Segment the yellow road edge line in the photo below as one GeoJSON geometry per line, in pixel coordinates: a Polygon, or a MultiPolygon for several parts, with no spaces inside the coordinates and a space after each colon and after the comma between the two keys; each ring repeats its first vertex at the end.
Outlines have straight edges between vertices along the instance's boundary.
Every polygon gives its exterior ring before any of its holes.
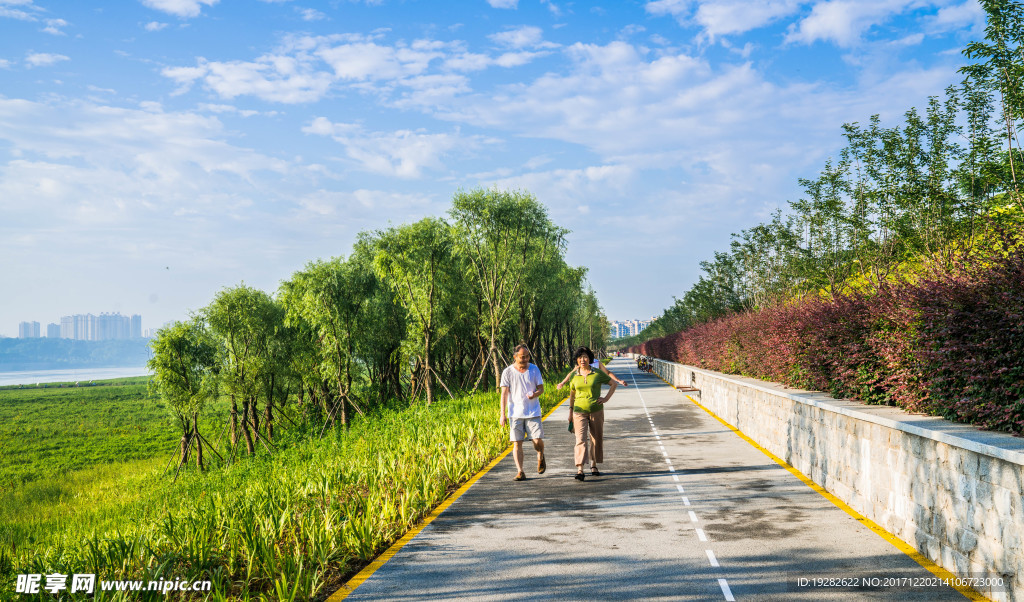
{"type": "MultiPolygon", "coordinates": [[[[507,456],[513,450],[510,444],[504,451],[450,495],[425,518],[418,524],[412,528],[368,565],[327,598],[327,602],[339,602],[346,599],[357,588],[385,564],[427,526],[468,490],[477,481],[491,470],[507,456]]],[[[564,398],[543,416],[542,420],[546,420],[551,414],[565,403],[564,398]]]]}
{"type": "Polygon", "coordinates": [[[689,395],[685,395],[691,402],[728,428],[742,439],[763,453],[816,492],[888,542],[940,579],[951,582],[953,588],[969,600],[981,602],[990,600],[974,589],[958,583],[960,580],[948,570],[936,564],[920,553],[911,545],[898,538],[870,519],[857,511],[818,484],[727,422],[689,395]]]}

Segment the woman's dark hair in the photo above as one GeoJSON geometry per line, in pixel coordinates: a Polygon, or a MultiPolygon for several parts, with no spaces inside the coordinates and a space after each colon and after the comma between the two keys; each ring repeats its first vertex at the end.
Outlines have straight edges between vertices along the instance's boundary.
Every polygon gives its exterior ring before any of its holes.
{"type": "Polygon", "coordinates": [[[578,360],[580,356],[586,356],[588,359],[588,364],[593,363],[594,359],[594,355],[592,351],[588,348],[584,346],[580,346],[576,351],[573,357],[574,364],[578,360]]]}

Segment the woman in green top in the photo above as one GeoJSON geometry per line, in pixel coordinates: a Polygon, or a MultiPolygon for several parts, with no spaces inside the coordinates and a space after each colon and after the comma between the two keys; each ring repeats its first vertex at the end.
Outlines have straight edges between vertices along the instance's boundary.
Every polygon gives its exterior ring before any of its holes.
{"type": "Polygon", "coordinates": [[[582,347],[573,355],[577,370],[570,383],[569,420],[572,424],[576,439],[574,458],[577,469],[576,479],[581,481],[585,479],[583,468],[589,460],[591,467],[591,475],[600,476],[597,464],[603,461],[603,440],[604,404],[610,399],[617,387],[617,383],[611,380],[609,376],[603,372],[594,370],[591,366],[593,355],[589,349],[582,347]],[[601,385],[611,383],[607,393],[603,398],[601,394],[601,385]]]}

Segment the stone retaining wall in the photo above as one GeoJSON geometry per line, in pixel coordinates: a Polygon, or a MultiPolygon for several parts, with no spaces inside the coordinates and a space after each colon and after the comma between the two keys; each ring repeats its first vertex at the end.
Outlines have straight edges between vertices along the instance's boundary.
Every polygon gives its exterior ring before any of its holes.
{"type": "Polygon", "coordinates": [[[1024,600],[1024,438],[988,432],[936,418],[909,414],[899,409],[831,398],[825,394],[791,389],[771,383],[655,360],[655,372],[676,387],[694,386],[700,393],[692,393],[704,406],[867,517],[959,577],[1003,577],[1005,589],[974,588],[992,600],[1024,600]]]}

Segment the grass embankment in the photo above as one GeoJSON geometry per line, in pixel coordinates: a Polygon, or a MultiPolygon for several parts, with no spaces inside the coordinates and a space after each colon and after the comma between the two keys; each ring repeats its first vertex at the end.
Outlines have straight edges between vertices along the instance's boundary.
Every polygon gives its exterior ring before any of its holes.
{"type": "MultiPolygon", "coordinates": [[[[247,599],[263,596],[285,600],[303,600],[326,594],[383,550],[507,446],[507,431],[497,426],[497,393],[442,400],[432,406],[380,411],[353,424],[350,429],[329,431],[323,440],[307,439],[269,455],[265,450],[234,465],[202,473],[190,472],[174,483],[161,476],[161,461],[137,462],[134,472],[121,476],[98,473],[96,482],[82,482],[69,514],[56,511],[36,520],[23,511],[0,524],[0,583],[12,583],[16,573],[95,573],[100,578],[213,580],[212,600],[247,599]]],[[[551,386],[541,400],[547,410],[567,395],[551,386]]],[[[99,594],[95,599],[121,599],[113,594],[99,594]]],[[[14,590],[0,586],[0,598],[14,590]]]]}

